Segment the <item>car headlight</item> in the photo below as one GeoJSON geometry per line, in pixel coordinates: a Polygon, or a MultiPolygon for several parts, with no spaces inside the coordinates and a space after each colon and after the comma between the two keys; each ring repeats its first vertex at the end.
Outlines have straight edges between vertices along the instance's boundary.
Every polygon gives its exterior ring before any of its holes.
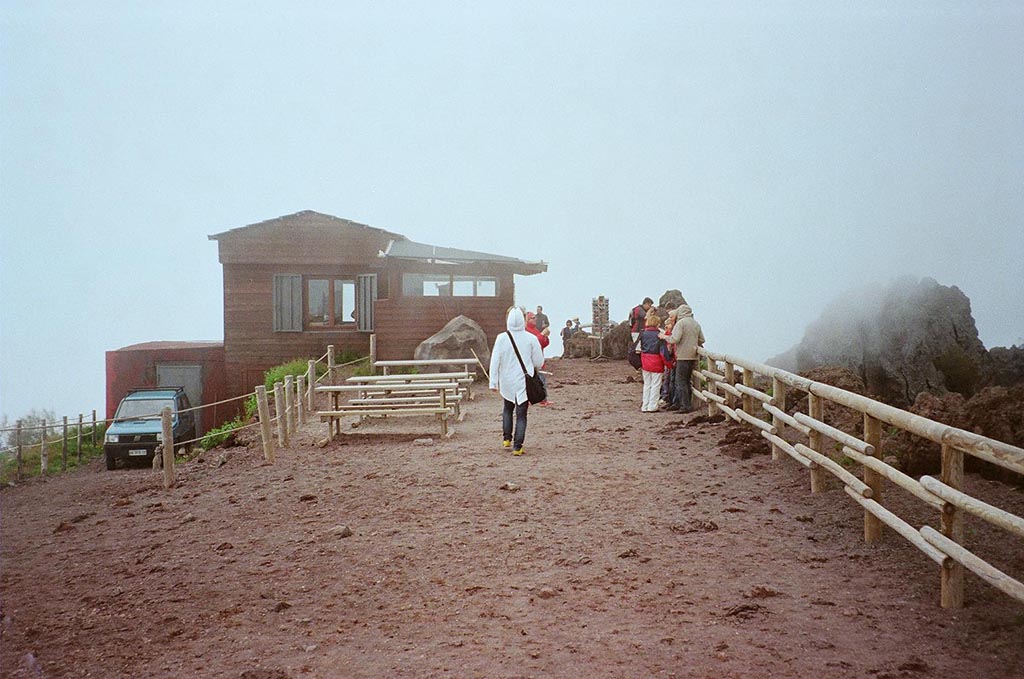
{"type": "Polygon", "coordinates": [[[156,434],[156,441],[158,442],[162,442],[162,432],[156,434]]]}
{"type": "Polygon", "coordinates": [[[119,438],[117,434],[105,434],[105,443],[119,443],[119,438]]]}

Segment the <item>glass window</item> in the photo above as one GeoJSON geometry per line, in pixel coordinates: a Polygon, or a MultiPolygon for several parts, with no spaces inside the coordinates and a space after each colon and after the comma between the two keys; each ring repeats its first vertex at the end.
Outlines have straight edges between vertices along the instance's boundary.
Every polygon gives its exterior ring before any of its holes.
{"type": "Polygon", "coordinates": [[[497,282],[496,278],[478,278],[476,282],[476,296],[481,297],[497,297],[497,282]]]}
{"type": "Polygon", "coordinates": [[[467,276],[450,276],[430,274],[404,273],[403,278],[403,295],[409,297],[416,297],[423,296],[430,297],[445,296],[468,297],[495,297],[497,293],[497,279],[493,277],[467,276]]]}
{"type": "Polygon", "coordinates": [[[322,328],[354,323],[356,306],[354,281],[330,278],[311,278],[307,280],[306,292],[307,296],[306,305],[307,309],[306,328],[322,328]]]}
{"type": "Polygon", "coordinates": [[[329,296],[330,292],[329,281],[325,279],[309,279],[307,285],[307,327],[323,327],[330,324],[330,313],[329,296]]]}
{"type": "Polygon", "coordinates": [[[334,280],[334,310],[335,324],[350,323],[355,322],[356,316],[355,293],[355,282],[347,280],[334,280]]]}
{"type": "Polygon", "coordinates": [[[173,399],[125,399],[121,403],[115,415],[115,420],[133,419],[142,419],[151,420],[160,419],[162,411],[164,407],[170,407],[174,413],[175,411],[173,399]]]}
{"type": "Polygon", "coordinates": [[[431,274],[423,274],[405,273],[403,277],[403,295],[416,297],[421,296],[431,297],[444,296],[450,296],[451,284],[450,276],[431,274]]]}
{"type": "Polygon", "coordinates": [[[475,279],[471,277],[454,277],[453,283],[452,285],[453,295],[459,297],[470,297],[475,296],[475,279]]]}

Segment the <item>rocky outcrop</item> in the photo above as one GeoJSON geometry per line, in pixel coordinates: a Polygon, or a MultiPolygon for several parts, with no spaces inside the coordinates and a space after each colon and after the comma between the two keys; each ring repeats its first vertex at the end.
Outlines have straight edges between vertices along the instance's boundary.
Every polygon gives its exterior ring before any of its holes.
{"type": "Polygon", "coordinates": [[[584,331],[579,331],[564,345],[564,356],[567,358],[591,358],[591,348],[594,344],[591,339],[592,335],[584,331]]]}
{"type": "Polygon", "coordinates": [[[657,308],[661,311],[665,311],[670,303],[671,303],[674,308],[687,303],[680,290],[676,289],[672,289],[666,291],[658,300],[657,308]]]}
{"type": "Polygon", "coordinates": [[[1010,386],[1018,384],[1024,384],[1024,344],[1017,346],[992,348],[989,352],[989,362],[983,371],[982,382],[988,386],[1010,386]]]}
{"type": "MultiPolygon", "coordinates": [[[[921,416],[1017,446],[1024,446],[1024,383],[1011,387],[986,387],[969,399],[957,393],[947,393],[941,396],[925,392],[920,393],[909,410],[921,416]]],[[[915,478],[923,474],[936,474],[941,468],[941,445],[898,430],[883,441],[885,455],[895,455],[901,469],[915,478]]],[[[967,455],[965,459],[965,468],[989,477],[1020,483],[1021,477],[1000,467],[967,455]]]]}
{"type": "Polygon", "coordinates": [[[982,372],[988,361],[988,354],[979,338],[968,298],[958,288],[944,286],[929,278],[918,280],[901,278],[889,287],[864,290],[844,296],[826,310],[820,318],[808,327],[800,344],[788,352],[769,360],[771,364],[800,373],[819,366],[834,366],[848,368],[860,376],[867,390],[896,405],[905,406],[912,403],[919,392],[926,391],[941,394],[952,390],[970,397],[981,385],[982,372]]]}
{"type": "MultiPolygon", "coordinates": [[[[418,360],[433,359],[465,358],[472,357],[474,350],[481,363],[488,365],[491,358],[486,335],[480,325],[464,315],[460,315],[448,322],[439,332],[422,342],[415,350],[414,358],[418,360]]],[[[464,365],[453,365],[423,367],[420,372],[451,372],[462,370],[464,365]]]]}

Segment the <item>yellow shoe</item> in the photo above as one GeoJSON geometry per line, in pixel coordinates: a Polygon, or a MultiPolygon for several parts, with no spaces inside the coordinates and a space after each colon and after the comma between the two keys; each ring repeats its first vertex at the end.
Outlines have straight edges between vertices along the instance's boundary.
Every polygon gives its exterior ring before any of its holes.
{"type": "Polygon", "coordinates": [[[520,448],[519,449],[513,450],[512,454],[514,455],[512,456],[520,456],[524,454],[524,449],[520,448]]]}
{"type": "Polygon", "coordinates": [[[505,448],[510,448],[512,444],[513,443],[509,440],[503,440],[502,445],[505,448]]]}

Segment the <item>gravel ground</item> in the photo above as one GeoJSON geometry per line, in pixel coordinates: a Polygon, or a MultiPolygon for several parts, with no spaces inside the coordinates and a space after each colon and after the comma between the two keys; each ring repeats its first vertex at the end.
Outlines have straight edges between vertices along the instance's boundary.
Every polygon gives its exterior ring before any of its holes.
{"type": "MultiPolygon", "coordinates": [[[[2,489],[0,673],[3,677],[224,677],[258,679],[321,677],[947,677],[1024,677],[1024,608],[969,574],[966,609],[946,612],[938,606],[939,568],[889,530],[881,546],[869,547],[862,540],[863,513],[838,487],[812,496],[805,469],[787,460],[773,462],[761,446],[739,456],[724,443],[731,425],[692,422],[694,415],[640,414],[640,386],[624,362],[552,361],[551,406],[531,408],[525,456],[513,457],[500,446],[500,399],[490,392],[478,393],[452,439],[440,439],[432,420],[371,421],[318,448],[326,428],[310,425],[268,466],[256,443],[212,452],[180,468],[180,483],[168,492],[150,469],[104,471],[101,461],[78,473],[2,489]]],[[[969,546],[1019,578],[1024,571],[1022,542],[968,520],[969,546]]],[[[967,488],[1019,515],[1024,514],[1023,493],[970,475],[967,488]]],[[[884,504],[903,516],[936,525],[939,517],[896,489],[889,491],[884,504]]]]}

